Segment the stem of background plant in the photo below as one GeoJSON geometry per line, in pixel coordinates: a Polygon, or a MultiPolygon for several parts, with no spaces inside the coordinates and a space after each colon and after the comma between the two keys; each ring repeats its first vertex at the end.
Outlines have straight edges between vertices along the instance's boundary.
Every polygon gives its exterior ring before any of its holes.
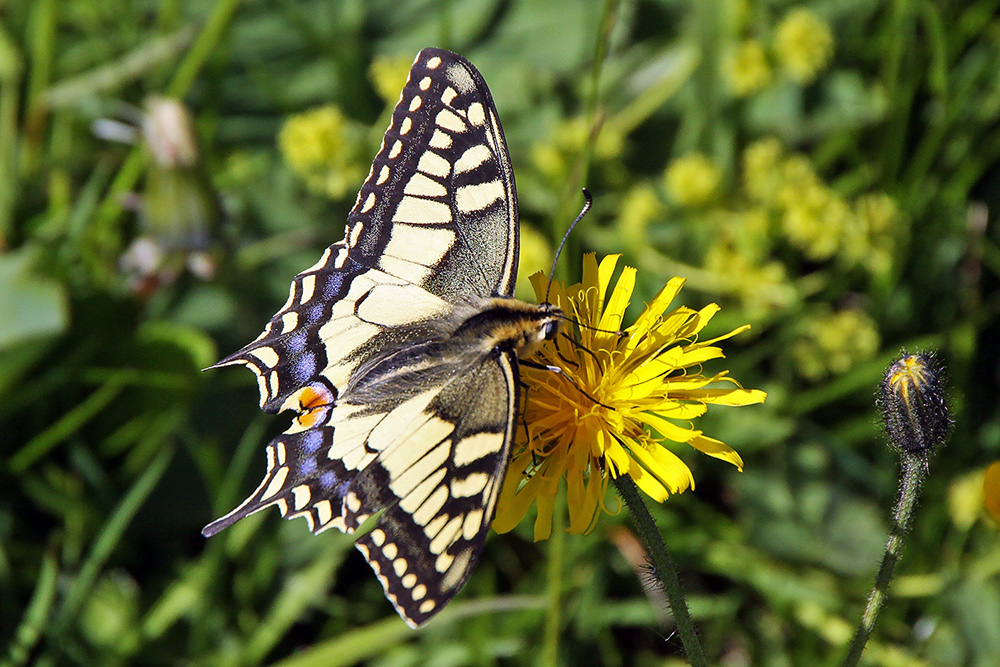
{"type": "Polygon", "coordinates": [[[638,531],[646,545],[650,557],[655,568],[655,575],[662,585],[672,610],[680,638],[692,667],[707,667],[707,662],[693,622],[690,616],[675,565],[656,525],[632,478],[626,473],[613,478],[615,486],[634,520],[638,531]]]}
{"type": "Polygon", "coordinates": [[[909,526],[922,484],[927,472],[926,459],[912,454],[902,456],[904,469],[900,489],[900,495],[894,513],[894,523],[874,586],[870,594],[859,626],[843,664],[844,667],[856,667],[887,597],[888,586],[893,576],[894,568],[902,549],[903,541],[909,526]]]}
{"type": "MultiPolygon", "coordinates": [[[[562,605],[562,576],[564,564],[565,540],[565,518],[562,512],[554,510],[552,530],[548,543],[548,559],[546,577],[546,597],[547,601],[543,635],[543,643],[541,657],[538,664],[544,667],[557,667],[559,663],[558,658],[559,641],[562,625],[561,611],[562,605]]],[[[564,492],[560,486],[554,507],[561,507],[564,503],[564,492]]]]}
{"type": "MultiPolygon", "coordinates": [[[[586,125],[589,129],[588,136],[581,147],[580,153],[571,168],[552,220],[557,225],[564,225],[566,220],[572,220],[579,205],[581,188],[586,186],[593,154],[604,119],[604,114],[598,112],[598,104],[600,97],[600,82],[604,64],[610,49],[611,38],[619,15],[620,0],[604,0],[601,18],[594,46],[594,54],[590,77],[590,85],[585,102],[586,125]]],[[[567,256],[579,257],[581,253],[578,242],[572,238],[568,240],[567,256]]],[[[559,239],[560,234],[556,234],[554,238],[559,239]]]]}

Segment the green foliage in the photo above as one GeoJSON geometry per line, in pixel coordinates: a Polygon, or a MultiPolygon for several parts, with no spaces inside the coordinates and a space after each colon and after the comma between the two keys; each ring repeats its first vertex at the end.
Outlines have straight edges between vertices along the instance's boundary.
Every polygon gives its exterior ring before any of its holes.
{"type": "Polygon", "coordinates": [[[397,618],[349,538],[333,531],[312,538],[301,522],[279,522],[276,511],[249,519],[206,542],[198,530],[242,499],[263,472],[263,446],[288,420],[260,415],[250,372],[200,370],[254,338],[285,297],[290,279],[335,240],[387,122],[392,73],[425,45],[448,47],[471,58],[490,84],[510,143],[524,222],[534,230],[522,278],[537,270],[579,207],[582,184],[595,193],[595,208],[572,238],[559,270],[572,272],[582,251],[620,252],[639,269],[638,293],[647,298],[673,274],[688,277],[685,299],[723,305],[713,336],[750,320],[754,329],[726,347],[733,376],[770,394],[764,407],[711,411],[698,427],[738,449],[746,472],[677,449],[695,473],[697,488],[651,509],[678,563],[710,663],[727,665],[838,664],[874,576],[896,489],[897,461],[878,440],[873,396],[885,366],[899,349],[939,348],[952,388],[955,436],[936,458],[885,611],[864,658],[872,665],[994,666],[1000,662],[1000,566],[997,528],[983,520],[977,474],[1000,454],[997,360],[999,251],[990,213],[1000,208],[1000,25],[992,1],[900,3],[654,0],[544,3],[491,0],[302,0],[38,0],[0,6],[0,664],[385,665],[683,664],[661,593],[644,590],[636,539],[623,515],[602,518],[595,533],[533,544],[529,520],[511,535],[495,536],[464,594],[427,627],[414,633],[397,618]],[[197,164],[165,173],[149,151],[94,136],[95,121],[132,120],[153,94],[183,98],[200,144],[197,164]],[[337,149],[305,176],[278,148],[283,126],[320,108],[336,109],[337,149]]]}

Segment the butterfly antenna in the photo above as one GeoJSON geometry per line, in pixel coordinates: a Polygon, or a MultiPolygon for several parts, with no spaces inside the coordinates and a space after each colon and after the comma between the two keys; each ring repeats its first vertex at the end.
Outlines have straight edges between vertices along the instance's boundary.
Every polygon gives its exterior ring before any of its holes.
{"type": "Polygon", "coordinates": [[[628,335],[628,332],[623,330],[614,330],[604,329],[587,325],[572,318],[565,315],[558,315],[556,316],[581,328],[597,332],[614,334],[620,337],[624,337],[628,335]]]}
{"type": "Polygon", "coordinates": [[[585,199],[585,203],[581,211],[565,233],[555,253],[550,273],[544,302],[549,304],[549,298],[551,287],[553,281],[558,259],[570,234],[574,228],[586,214],[590,210],[593,201],[592,196],[586,188],[581,188],[585,199]]]}

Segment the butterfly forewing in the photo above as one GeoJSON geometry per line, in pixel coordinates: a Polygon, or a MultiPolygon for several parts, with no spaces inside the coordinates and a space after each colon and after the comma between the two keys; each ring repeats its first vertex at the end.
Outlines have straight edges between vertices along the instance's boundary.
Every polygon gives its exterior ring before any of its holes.
{"type": "Polygon", "coordinates": [[[518,239],[514,180],[501,127],[489,91],[480,74],[466,60],[446,51],[425,48],[416,58],[370,173],[349,216],[347,234],[352,259],[370,267],[376,267],[421,286],[453,303],[473,294],[483,296],[511,296],[516,275],[518,239]]]}
{"type": "Polygon", "coordinates": [[[495,317],[481,317],[511,294],[516,274],[518,241],[515,186],[502,131],[485,81],[467,60],[447,51],[427,48],[417,56],[369,175],[350,214],[344,240],[331,246],[317,263],[294,278],[287,301],[256,341],[216,365],[244,364],[257,374],[263,409],[298,413],[290,429],[267,445],[267,475],[256,491],[235,510],[204,528],[207,536],[262,508],[275,504],[286,518],[305,517],[313,533],[332,527],[351,533],[370,516],[381,512],[374,528],[357,542],[402,618],[415,627],[437,612],[461,587],[480,554],[491,521],[510,446],[517,405],[515,341],[521,340],[518,326],[504,328],[507,318],[522,318],[525,330],[537,327],[537,307],[498,308],[495,317]],[[487,326],[462,327],[468,321],[487,322],[487,326]]]}

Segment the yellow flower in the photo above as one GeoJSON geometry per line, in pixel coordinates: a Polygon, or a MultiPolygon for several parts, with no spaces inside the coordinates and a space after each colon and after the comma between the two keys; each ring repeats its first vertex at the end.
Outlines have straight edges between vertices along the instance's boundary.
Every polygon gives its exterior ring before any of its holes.
{"type": "Polygon", "coordinates": [[[763,46],[758,40],[748,39],[743,42],[728,55],[723,64],[725,77],[733,93],[739,97],[747,96],[767,86],[771,81],[771,69],[763,46]]]}
{"type": "Polygon", "coordinates": [[[853,220],[850,208],[843,199],[823,185],[803,192],[803,203],[790,206],[786,211],[782,220],[785,233],[792,244],[799,249],[812,261],[825,261],[837,254],[840,249],[842,240],[849,235],[853,220]]]}
{"type": "Polygon", "coordinates": [[[630,189],[625,195],[621,204],[618,217],[618,227],[620,231],[618,238],[630,248],[642,249],[648,245],[648,234],[647,230],[649,223],[663,216],[664,206],[654,187],[647,183],[643,182],[630,189]]]}
{"type": "Polygon", "coordinates": [[[756,257],[750,252],[731,243],[722,241],[713,244],[706,254],[704,268],[723,281],[728,291],[739,300],[742,311],[750,321],[762,320],[777,312],[787,308],[797,300],[798,296],[794,284],[789,280],[783,265],[776,261],[767,261],[766,257],[756,257]]]}
{"type": "Polygon", "coordinates": [[[784,70],[791,79],[799,83],[808,83],[814,80],[819,72],[823,70],[828,64],[833,52],[834,41],[832,33],[827,23],[807,9],[799,7],[791,10],[784,18],[777,28],[774,44],[775,52],[784,70]]]}
{"type": "Polygon", "coordinates": [[[879,348],[880,338],[876,324],[872,318],[862,311],[855,309],[846,309],[835,313],[826,313],[806,321],[802,334],[792,347],[792,355],[796,362],[797,369],[803,377],[813,380],[844,374],[858,363],[872,357],[879,348]]]}
{"type": "MultiPolygon", "coordinates": [[[[544,343],[532,360],[561,368],[558,372],[522,366],[521,378],[525,385],[523,418],[493,525],[498,532],[508,532],[518,524],[533,503],[538,505],[533,537],[537,540],[550,537],[556,495],[562,479],[566,481],[570,533],[585,533],[593,528],[602,510],[609,480],[628,473],[641,490],[658,502],[695,484],[690,470],[662,441],[685,443],[698,450],[742,468],[742,460],[732,448],[694,428],[690,421],[706,412],[708,403],[735,406],[764,402],[765,392],[743,389],[723,371],[708,377],[701,375],[702,363],[724,356],[715,343],[745,330],[745,326],[712,340],[698,341],[697,336],[719,309],[714,303],[698,311],[681,306],[666,311],[685,281],[674,277],[652,300],[634,323],[618,335],[635,284],[636,270],[626,266],[609,296],[611,279],[620,256],[608,256],[598,265],[593,253],[584,257],[583,283],[567,288],[553,282],[552,298],[578,325],[575,338],[561,337],[544,343]]],[[[546,276],[537,273],[531,280],[540,298],[546,291],[546,276]]]]}
{"type": "Polygon", "coordinates": [[[844,237],[842,253],[847,264],[860,264],[874,276],[886,276],[891,270],[897,247],[903,240],[905,233],[904,218],[895,199],[884,193],[877,192],[862,195],[854,203],[853,208],[857,231],[844,237]]]}
{"type": "Polygon", "coordinates": [[[984,504],[991,518],[1000,526],[1000,460],[992,464],[988,467],[984,476],[983,491],[984,489],[984,504]]]}
{"type": "Polygon", "coordinates": [[[582,148],[590,145],[592,164],[592,169],[598,166],[605,168],[613,167],[624,152],[625,136],[614,122],[604,122],[595,138],[592,134],[593,129],[587,119],[581,116],[562,120],[551,130],[549,140],[535,144],[531,154],[531,160],[536,169],[548,179],[562,183],[579,158],[582,148]]]}
{"type": "Polygon", "coordinates": [[[670,197],[678,204],[682,206],[698,206],[710,202],[721,184],[722,175],[720,170],[704,155],[697,153],[693,153],[676,159],[669,164],[664,175],[666,189],[670,197]]]}
{"type": "Polygon", "coordinates": [[[413,59],[408,56],[387,57],[379,56],[373,60],[368,71],[368,76],[380,98],[388,104],[394,104],[400,97],[400,92],[407,78],[413,59]]]}
{"type": "Polygon", "coordinates": [[[745,149],[742,158],[742,172],[746,192],[752,200],[767,205],[773,205],[778,195],[782,177],[782,161],[784,157],[784,151],[780,141],[775,138],[771,137],[758,140],[745,149]]]}
{"type": "Polygon", "coordinates": [[[522,219],[520,223],[520,238],[519,261],[520,266],[524,272],[520,272],[516,284],[516,297],[526,300],[530,299],[533,292],[531,285],[525,278],[529,275],[528,272],[533,272],[549,266],[552,261],[552,249],[547,238],[533,226],[522,219]]]}
{"type": "Polygon", "coordinates": [[[336,200],[348,194],[364,176],[362,152],[368,150],[363,145],[363,131],[347,119],[338,107],[330,105],[314,109],[291,117],[286,121],[279,134],[278,140],[281,151],[289,165],[315,190],[323,192],[336,200]]]}

